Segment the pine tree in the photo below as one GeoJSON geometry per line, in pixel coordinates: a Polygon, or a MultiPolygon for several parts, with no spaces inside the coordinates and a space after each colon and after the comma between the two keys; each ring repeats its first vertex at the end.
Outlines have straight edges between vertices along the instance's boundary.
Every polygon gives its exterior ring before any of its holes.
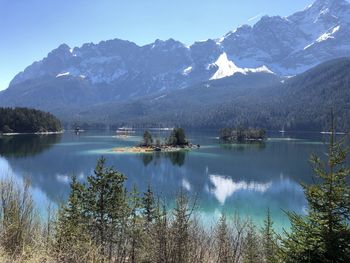
{"type": "Polygon", "coordinates": [[[183,146],[188,144],[188,142],[186,138],[185,132],[183,128],[174,128],[169,137],[167,140],[167,144],[173,146],[183,146]]]}
{"type": "Polygon", "coordinates": [[[243,262],[246,263],[260,263],[261,259],[259,249],[259,238],[256,231],[255,226],[251,221],[248,224],[247,231],[244,244],[244,251],[243,262]]]}
{"type": "Polygon", "coordinates": [[[232,262],[232,248],[230,242],[230,236],[229,229],[227,223],[226,216],[222,215],[220,218],[217,229],[216,233],[217,253],[217,258],[216,262],[221,263],[228,263],[232,262]]]}
{"type": "Polygon", "coordinates": [[[286,262],[323,262],[327,263],[350,262],[350,229],[348,224],[350,217],[350,190],[348,182],[349,169],[345,165],[347,154],[347,149],[343,147],[344,139],[336,141],[334,125],[332,124],[330,139],[327,156],[327,160],[322,160],[317,156],[313,155],[311,159],[316,177],[315,183],[311,185],[303,185],[304,190],[308,204],[308,212],[306,216],[301,216],[294,213],[288,213],[291,221],[291,232],[287,233],[287,237],[284,241],[283,246],[283,250],[286,262]]]}
{"type": "Polygon", "coordinates": [[[139,251],[142,245],[142,235],[143,237],[142,229],[140,213],[140,210],[142,206],[142,202],[138,192],[136,186],[134,186],[133,190],[130,194],[130,207],[131,211],[130,216],[130,241],[131,245],[130,254],[130,262],[132,263],[139,262],[138,257],[139,251]]]}
{"type": "Polygon", "coordinates": [[[83,196],[85,189],[83,185],[78,182],[75,176],[73,176],[70,186],[70,193],[68,201],[66,205],[59,208],[56,226],[56,249],[57,255],[60,260],[66,260],[70,262],[82,262],[89,253],[91,249],[91,242],[87,227],[87,221],[83,214],[83,196]]]}
{"type": "Polygon", "coordinates": [[[277,257],[278,248],[276,235],[273,228],[273,222],[271,216],[270,209],[267,209],[266,217],[264,221],[264,226],[261,231],[262,233],[262,241],[264,258],[266,263],[274,263],[278,262],[278,255],[277,257]]]}
{"type": "Polygon", "coordinates": [[[143,215],[145,218],[146,224],[149,224],[153,222],[154,220],[156,210],[154,196],[150,185],[148,185],[148,187],[145,193],[144,194],[142,201],[143,205],[143,215]]]}
{"type": "Polygon", "coordinates": [[[147,130],[146,130],[143,135],[143,140],[142,145],[146,147],[152,146],[153,144],[153,139],[151,133],[147,130]]]}
{"type": "Polygon", "coordinates": [[[169,255],[169,227],[168,216],[167,211],[165,205],[161,205],[159,198],[156,205],[155,220],[152,233],[151,231],[152,245],[153,249],[152,250],[152,262],[161,263],[166,263],[170,262],[169,255]]]}
{"type": "MultiPolygon", "coordinates": [[[[125,239],[125,231],[124,227],[126,223],[126,219],[128,212],[128,207],[124,184],[126,177],[112,167],[105,167],[105,158],[101,157],[98,161],[93,175],[89,176],[87,179],[87,188],[84,197],[84,203],[85,215],[89,220],[89,227],[97,246],[100,247],[102,256],[111,258],[113,245],[118,243],[121,247],[123,237],[125,239]],[[107,254],[106,248],[109,250],[107,254]]],[[[124,248],[119,247],[116,251],[121,252],[124,248]]]]}
{"type": "Polygon", "coordinates": [[[190,234],[190,222],[193,209],[190,208],[190,204],[187,196],[181,191],[179,195],[177,196],[176,201],[176,205],[173,211],[174,219],[172,223],[172,234],[173,238],[172,240],[173,244],[172,255],[172,262],[181,262],[185,263],[189,261],[189,252],[190,234]]]}

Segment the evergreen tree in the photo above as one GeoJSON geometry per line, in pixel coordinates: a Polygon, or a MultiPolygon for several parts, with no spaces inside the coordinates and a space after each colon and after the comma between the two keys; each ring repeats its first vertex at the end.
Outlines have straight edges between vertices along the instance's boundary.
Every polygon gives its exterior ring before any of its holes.
{"type": "Polygon", "coordinates": [[[142,146],[147,147],[149,147],[153,145],[153,139],[151,133],[147,130],[146,130],[143,135],[143,139],[142,146]]]}
{"type": "Polygon", "coordinates": [[[222,215],[219,220],[218,227],[216,233],[217,253],[217,258],[216,262],[219,263],[228,263],[232,262],[233,259],[232,254],[233,251],[230,242],[230,236],[229,229],[227,223],[226,216],[222,215]]]}
{"type": "Polygon", "coordinates": [[[159,199],[158,200],[156,210],[155,222],[154,227],[154,231],[152,231],[153,234],[151,235],[154,241],[154,247],[155,247],[153,255],[154,259],[154,262],[161,263],[165,262],[169,262],[169,248],[168,250],[169,242],[169,227],[168,225],[169,223],[167,211],[165,205],[162,206],[159,199]]]}
{"type": "MultiPolygon", "coordinates": [[[[100,247],[102,256],[111,258],[113,245],[118,243],[121,247],[122,241],[125,237],[125,227],[127,214],[129,213],[124,186],[125,176],[111,167],[105,168],[105,158],[101,157],[98,161],[93,175],[89,176],[87,179],[87,188],[84,197],[84,203],[85,215],[89,220],[89,227],[97,246],[100,247]],[[110,249],[109,250],[107,255],[106,248],[110,249]]],[[[124,248],[119,247],[117,250],[121,252],[124,248]]]]}
{"type": "Polygon", "coordinates": [[[190,226],[191,216],[193,211],[193,207],[191,207],[188,197],[181,191],[179,195],[177,196],[176,201],[176,205],[173,211],[174,219],[172,223],[172,240],[173,244],[172,255],[172,262],[181,262],[185,263],[189,261],[190,255],[190,226]]]}
{"type": "Polygon", "coordinates": [[[140,210],[142,206],[142,201],[137,190],[136,186],[134,186],[133,190],[130,194],[130,200],[129,198],[131,212],[130,217],[130,241],[131,245],[130,252],[130,262],[133,263],[139,262],[139,251],[142,245],[142,235],[143,237],[140,210]]]}
{"type": "Polygon", "coordinates": [[[167,140],[167,144],[173,146],[183,146],[188,144],[185,133],[183,128],[174,128],[171,133],[168,139],[167,140]]]}
{"type": "Polygon", "coordinates": [[[315,183],[311,185],[303,185],[304,190],[308,204],[308,212],[306,216],[301,216],[294,213],[288,213],[291,221],[291,233],[286,233],[287,237],[283,243],[283,250],[286,262],[322,262],[327,263],[350,262],[350,229],[348,224],[350,217],[350,189],[348,183],[349,168],[345,166],[347,150],[343,145],[344,139],[336,141],[334,125],[332,124],[329,146],[327,156],[327,160],[322,160],[317,156],[313,155],[311,159],[316,177],[315,183]]]}
{"type": "Polygon", "coordinates": [[[56,252],[59,259],[62,260],[72,262],[82,262],[87,259],[86,257],[91,250],[91,242],[87,227],[87,223],[86,219],[83,215],[83,195],[85,190],[83,185],[78,182],[75,176],[73,176],[70,186],[70,193],[68,201],[66,205],[59,208],[58,217],[56,227],[56,252]]]}
{"type": "Polygon", "coordinates": [[[244,251],[243,262],[246,263],[261,263],[261,258],[259,250],[259,238],[256,231],[255,226],[251,221],[248,224],[247,231],[244,244],[244,251]]]}
{"type": "Polygon", "coordinates": [[[38,110],[26,108],[18,108],[20,107],[12,108],[0,108],[0,133],[7,133],[14,132],[23,133],[46,132],[56,132],[61,130],[61,123],[56,117],[49,113],[38,110]]]}
{"type": "Polygon", "coordinates": [[[142,200],[143,206],[143,213],[146,223],[149,224],[153,222],[155,218],[156,207],[155,206],[154,194],[153,193],[150,185],[149,184],[146,192],[145,192],[142,200]]]}
{"type": "Polygon", "coordinates": [[[276,235],[273,228],[273,222],[271,216],[270,209],[268,209],[266,215],[266,217],[264,221],[264,226],[261,231],[262,233],[262,242],[264,258],[266,263],[274,263],[278,262],[277,251],[278,253],[278,248],[276,235]]]}

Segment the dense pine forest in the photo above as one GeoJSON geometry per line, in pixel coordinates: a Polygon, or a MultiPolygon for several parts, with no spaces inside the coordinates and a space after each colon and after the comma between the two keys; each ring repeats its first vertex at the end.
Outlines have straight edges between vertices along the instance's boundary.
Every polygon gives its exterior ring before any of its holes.
{"type": "Polygon", "coordinates": [[[54,115],[38,110],[26,108],[0,108],[0,133],[18,133],[57,132],[61,130],[61,123],[54,115]]]}
{"type": "Polygon", "coordinates": [[[150,185],[145,193],[140,193],[135,187],[130,192],[124,187],[127,177],[112,167],[107,167],[104,157],[99,159],[93,174],[89,176],[85,182],[81,182],[73,176],[70,185],[70,194],[67,202],[62,204],[56,209],[49,205],[45,216],[37,214],[31,194],[29,181],[19,184],[10,179],[2,179],[0,183],[0,262],[111,262],[132,262],[185,263],[204,262],[233,263],[284,262],[288,263],[303,262],[350,262],[350,229],[348,222],[350,215],[350,187],[348,177],[350,171],[346,164],[347,151],[342,140],[336,141],[334,131],[331,135],[326,159],[315,156],[311,157],[314,170],[314,183],[310,185],[302,185],[309,206],[304,216],[286,210],[292,227],[283,233],[275,233],[273,225],[273,220],[268,209],[263,227],[256,227],[249,218],[242,218],[237,214],[233,216],[223,216],[211,226],[205,226],[196,211],[197,199],[187,196],[180,188],[174,205],[169,206],[161,197],[154,194],[150,185]]]}

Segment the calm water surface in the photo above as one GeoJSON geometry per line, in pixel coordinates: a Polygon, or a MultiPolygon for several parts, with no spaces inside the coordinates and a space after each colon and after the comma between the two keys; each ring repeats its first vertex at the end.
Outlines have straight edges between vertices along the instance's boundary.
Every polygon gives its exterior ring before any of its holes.
{"type": "Polygon", "coordinates": [[[114,153],[110,150],[116,147],[133,146],[141,140],[141,133],[127,138],[117,138],[114,132],[102,131],[91,131],[82,133],[78,136],[72,132],[67,132],[62,135],[39,136],[35,135],[24,135],[0,137],[0,176],[12,176],[17,179],[28,178],[32,181],[34,197],[41,211],[51,201],[56,202],[64,200],[68,196],[70,176],[74,174],[82,180],[92,173],[98,157],[106,156],[108,165],[112,165],[128,177],[127,186],[129,190],[134,184],[143,192],[150,183],[157,194],[165,198],[171,205],[177,192],[182,188],[198,200],[199,206],[198,211],[205,222],[214,222],[222,213],[231,214],[237,212],[242,216],[249,216],[256,224],[261,224],[267,209],[270,208],[277,229],[281,229],[289,225],[283,210],[294,211],[298,213],[304,213],[307,205],[299,182],[311,182],[312,173],[308,160],[311,153],[321,154],[326,150],[321,134],[294,133],[278,134],[270,133],[267,143],[256,145],[222,145],[217,138],[217,131],[193,131],[188,134],[191,142],[202,145],[200,149],[189,152],[146,154],[128,154],[114,153]]]}

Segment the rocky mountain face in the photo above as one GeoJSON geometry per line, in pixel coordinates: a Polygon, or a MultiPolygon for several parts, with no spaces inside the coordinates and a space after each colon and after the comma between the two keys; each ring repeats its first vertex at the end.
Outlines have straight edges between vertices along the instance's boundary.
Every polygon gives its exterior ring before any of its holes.
{"type": "Polygon", "coordinates": [[[301,73],[320,63],[331,59],[350,55],[350,4],[345,0],[318,0],[302,11],[287,17],[273,16],[275,17],[264,16],[254,26],[244,25],[218,39],[196,42],[190,46],[186,46],[180,42],[170,39],[165,41],[157,40],[150,45],[139,46],[134,43],[118,39],[103,41],[97,44],[89,43],[72,49],[64,43],[51,52],[42,60],[34,63],[14,77],[8,89],[0,93],[0,105],[13,106],[28,106],[48,110],[71,105],[77,106],[119,101],[125,101],[147,95],[175,89],[182,89],[205,81],[218,79],[238,74],[265,73],[280,76],[289,76],[301,73]]]}
{"type": "Polygon", "coordinates": [[[338,57],[349,56],[350,52],[350,29],[349,25],[350,19],[350,4],[344,0],[318,0],[304,10],[287,17],[281,17],[277,16],[271,17],[265,16],[253,26],[243,26],[228,34],[219,41],[228,55],[238,66],[253,67],[264,65],[268,66],[271,70],[278,74],[286,76],[301,73],[310,68],[327,60],[338,57]]]}

